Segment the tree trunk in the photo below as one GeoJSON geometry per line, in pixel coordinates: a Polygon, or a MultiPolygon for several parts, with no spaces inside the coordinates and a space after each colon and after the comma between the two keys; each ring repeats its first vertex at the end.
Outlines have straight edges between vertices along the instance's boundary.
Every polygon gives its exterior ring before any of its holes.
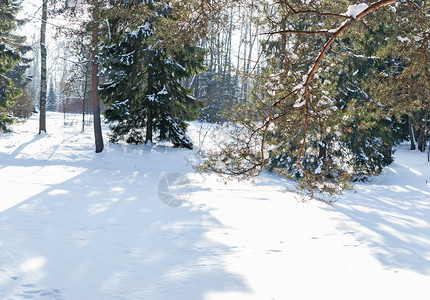
{"type": "Polygon", "coordinates": [[[243,39],[243,21],[240,26],[240,31],[239,42],[237,56],[237,63],[236,68],[238,72],[240,69],[240,62],[241,54],[241,50],[243,39]]]}
{"type": "Polygon", "coordinates": [[[250,78],[250,69],[254,44],[257,38],[258,34],[258,29],[256,26],[256,31],[254,37],[252,38],[253,29],[252,24],[252,13],[253,11],[251,10],[251,17],[249,29],[249,48],[248,57],[246,63],[246,75],[245,79],[244,98],[248,99],[249,92],[250,78]]]}
{"type": "Polygon", "coordinates": [[[98,0],[93,0],[93,17],[92,40],[92,51],[91,55],[92,61],[92,99],[93,107],[94,125],[95,147],[96,147],[95,152],[98,153],[102,152],[104,148],[102,133],[101,128],[100,105],[98,86],[99,81],[98,74],[98,65],[97,61],[98,47],[99,37],[98,39],[99,29],[99,4],[98,0]]]}
{"type": "MultiPolygon", "coordinates": [[[[287,70],[287,37],[285,33],[282,33],[281,36],[281,61],[285,70],[287,70]]],[[[287,29],[287,17],[283,17],[281,21],[281,30],[284,31],[287,29]]],[[[284,10],[287,10],[287,6],[284,4],[282,5],[284,10]]]]}
{"type": "Polygon", "coordinates": [[[427,109],[425,109],[423,113],[424,117],[423,118],[423,144],[424,144],[423,148],[423,152],[425,152],[427,145],[427,141],[429,133],[429,126],[428,128],[429,120],[429,110],[427,109]]]}
{"type": "Polygon", "coordinates": [[[86,100],[88,81],[88,67],[84,67],[83,69],[85,73],[84,76],[84,83],[83,92],[82,111],[82,130],[80,131],[84,132],[85,130],[85,116],[86,104],[86,100]]]}
{"type": "Polygon", "coordinates": [[[408,118],[408,127],[409,133],[411,144],[410,150],[416,150],[415,140],[414,131],[414,124],[413,119],[411,115],[409,115],[408,118]]]}
{"type": "Polygon", "coordinates": [[[222,59],[223,53],[222,55],[223,47],[222,34],[219,28],[218,31],[216,45],[216,53],[217,57],[216,62],[217,66],[216,67],[217,73],[220,74],[223,72],[222,69],[222,59]]]}
{"type": "MultiPolygon", "coordinates": [[[[148,107],[147,112],[146,119],[146,136],[145,143],[149,142],[148,141],[152,143],[153,141],[152,131],[153,129],[153,112],[151,107],[148,107]]],[[[148,86],[147,93],[145,94],[149,95],[153,94],[153,85],[152,78],[150,74],[148,74],[148,86]]],[[[151,105],[150,103],[149,106],[151,105]]]]}
{"type": "MultiPolygon", "coordinates": [[[[214,68],[214,34],[212,31],[208,41],[210,57],[209,67],[208,71],[211,72],[213,72],[214,68]]],[[[215,30],[213,28],[213,26],[215,25],[211,24],[211,31],[215,30]]]]}
{"type": "Polygon", "coordinates": [[[418,111],[420,112],[416,112],[413,116],[413,125],[412,129],[414,133],[415,141],[417,143],[417,147],[420,152],[425,152],[426,148],[426,121],[427,117],[425,111],[418,111]]]}
{"type": "Polygon", "coordinates": [[[230,24],[228,36],[228,60],[226,64],[227,64],[228,68],[228,73],[231,73],[232,65],[232,44],[233,26],[233,20],[234,16],[233,12],[233,8],[231,8],[230,15],[230,24]]]}
{"type": "Polygon", "coordinates": [[[47,71],[46,64],[47,55],[46,46],[46,33],[47,11],[47,0],[43,0],[42,9],[42,19],[40,35],[41,59],[41,81],[40,100],[39,105],[40,103],[39,127],[39,135],[42,131],[46,132],[46,96],[47,90],[46,75],[47,71]]]}
{"type": "Polygon", "coordinates": [[[418,143],[418,148],[420,152],[425,152],[426,144],[426,138],[425,131],[422,127],[419,132],[418,143]]]}
{"type": "Polygon", "coordinates": [[[152,108],[148,108],[147,110],[147,114],[146,131],[146,136],[145,143],[149,142],[148,141],[152,143],[152,138],[153,140],[152,133],[152,118],[153,120],[152,112],[152,108]]]}
{"type": "Polygon", "coordinates": [[[428,162],[430,162],[430,142],[429,140],[428,149],[428,154],[427,152],[428,156],[428,162]]]}

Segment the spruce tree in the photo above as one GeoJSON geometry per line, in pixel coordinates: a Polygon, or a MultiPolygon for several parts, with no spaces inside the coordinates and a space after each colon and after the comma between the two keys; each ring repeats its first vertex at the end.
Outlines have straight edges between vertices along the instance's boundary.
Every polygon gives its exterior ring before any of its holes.
{"type": "Polygon", "coordinates": [[[204,101],[204,106],[201,110],[198,119],[201,121],[215,123],[222,123],[228,121],[227,112],[233,105],[239,103],[239,78],[235,75],[230,74],[225,72],[220,74],[212,71],[207,71],[199,75],[198,81],[198,85],[195,95],[204,101]]]}
{"type": "Polygon", "coordinates": [[[110,17],[109,38],[115,42],[104,48],[102,55],[105,74],[108,82],[101,87],[101,96],[105,104],[109,106],[105,113],[106,120],[111,123],[111,140],[116,142],[122,139],[129,143],[135,144],[153,142],[153,132],[159,140],[169,141],[176,147],[192,148],[192,142],[186,134],[187,125],[185,121],[194,119],[198,116],[199,103],[192,95],[192,90],[188,89],[181,84],[181,80],[195,74],[203,68],[204,51],[195,45],[194,41],[179,40],[173,37],[175,28],[180,28],[175,8],[163,1],[153,1],[147,4],[139,2],[126,8],[121,8],[124,14],[110,17]],[[137,11],[141,12],[138,20],[134,19],[124,20],[124,16],[137,11]],[[123,36],[124,25],[128,32],[123,36]]]}
{"type": "Polygon", "coordinates": [[[50,82],[49,89],[47,97],[47,111],[56,111],[56,101],[57,103],[54,87],[53,81],[51,80],[50,82]]]}
{"type": "Polygon", "coordinates": [[[14,29],[16,29],[20,22],[16,18],[16,14],[18,13],[20,6],[18,1],[11,0],[13,1],[1,1],[0,4],[0,131],[7,131],[7,125],[11,124],[15,121],[9,111],[13,104],[14,100],[21,95],[23,85],[25,85],[24,72],[26,67],[25,64],[19,64],[22,60],[22,51],[27,51],[23,45],[25,38],[17,36],[13,34],[14,29]]]}

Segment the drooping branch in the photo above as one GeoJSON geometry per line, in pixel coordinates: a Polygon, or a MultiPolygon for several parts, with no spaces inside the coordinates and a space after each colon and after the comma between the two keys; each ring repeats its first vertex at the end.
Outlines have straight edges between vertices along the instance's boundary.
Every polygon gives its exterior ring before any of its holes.
{"type": "Polygon", "coordinates": [[[342,14],[330,13],[326,13],[313,10],[298,10],[294,9],[292,5],[286,1],[280,1],[280,3],[281,3],[287,7],[295,14],[302,14],[311,15],[326,16],[341,18],[349,18],[349,16],[342,14]]]}
{"type": "Polygon", "coordinates": [[[265,35],[269,34],[271,35],[280,34],[289,34],[308,35],[316,35],[327,34],[331,34],[333,33],[328,30],[312,31],[307,31],[289,30],[282,30],[278,31],[271,32],[265,33],[261,33],[265,35]]]}
{"type": "MultiPolygon", "coordinates": [[[[328,41],[324,45],[311,68],[308,72],[307,76],[302,88],[306,89],[305,90],[306,100],[304,106],[306,107],[305,130],[304,136],[301,149],[299,154],[298,165],[304,172],[304,168],[301,164],[301,159],[305,150],[306,140],[306,132],[308,124],[308,117],[310,101],[310,85],[314,76],[316,71],[321,63],[327,52],[330,48],[334,41],[348,29],[354,22],[359,20],[366,16],[372,12],[380,8],[400,0],[383,0],[372,4],[365,9],[354,18],[350,16],[350,19],[344,21],[341,26],[334,30],[328,31],[333,34],[328,41]]],[[[270,117],[265,129],[263,140],[265,140],[268,129],[271,124],[270,120],[274,121],[270,117]]],[[[280,104],[278,100],[272,107],[276,106],[280,104]]],[[[300,34],[300,32],[294,32],[293,30],[292,34],[296,33],[300,34]]],[[[264,143],[261,148],[262,150],[264,147],[264,143]]]]}
{"type": "MultiPolygon", "coordinates": [[[[313,11],[297,11],[286,1],[282,2],[295,14],[305,14],[335,17],[345,19],[339,27],[329,30],[310,31],[298,30],[283,30],[267,33],[271,35],[277,34],[320,35],[332,34],[324,44],[315,58],[313,63],[304,78],[302,83],[295,87],[294,90],[275,102],[271,105],[266,120],[259,126],[251,130],[247,145],[261,133],[260,147],[261,155],[261,159],[244,168],[236,170],[228,168],[226,174],[237,175],[241,175],[257,171],[258,174],[261,171],[266,159],[264,152],[267,136],[270,131],[270,126],[281,118],[296,111],[300,111],[304,117],[304,128],[303,137],[299,151],[297,164],[302,170],[305,176],[312,175],[302,165],[301,161],[306,149],[308,129],[312,105],[311,100],[311,84],[316,72],[333,43],[346,31],[351,27],[353,23],[361,19],[380,8],[401,0],[383,0],[375,2],[359,13],[355,17],[353,16],[325,13],[321,13],[313,11]],[[275,111],[284,103],[295,95],[304,90],[305,101],[297,103],[293,106],[289,106],[286,111],[275,114],[275,111]]],[[[328,181],[334,182],[328,178],[328,181]]]]}
{"type": "Polygon", "coordinates": [[[353,17],[351,21],[347,20],[334,32],[332,37],[328,40],[322,49],[315,62],[308,75],[307,79],[304,85],[308,86],[312,80],[316,71],[328,50],[329,50],[333,42],[341,35],[351,26],[354,21],[357,21],[364,17],[370,13],[382,7],[398,1],[400,0],[384,0],[375,3],[371,5],[364,10],[353,19],[353,17]]]}

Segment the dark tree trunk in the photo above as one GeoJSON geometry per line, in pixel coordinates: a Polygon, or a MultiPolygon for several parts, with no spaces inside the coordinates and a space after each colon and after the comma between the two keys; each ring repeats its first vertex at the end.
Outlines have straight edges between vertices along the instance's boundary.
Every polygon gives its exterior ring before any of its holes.
{"type": "Polygon", "coordinates": [[[98,39],[99,29],[99,4],[97,0],[93,0],[93,18],[92,41],[92,51],[91,55],[92,61],[92,101],[93,105],[94,127],[95,145],[96,149],[95,152],[98,153],[102,152],[104,148],[102,133],[101,128],[100,105],[98,86],[99,81],[98,74],[98,66],[97,61],[98,47],[99,37],[98,39]]]}
{"type": "Polygon", "coordinates": [[[420,128],[418,140],[418,148],[420,152],[425,152],[426,148],[426,137],[425,130],[422,128],[420,128]]]}
{"type": "Polygon", "coordinates": [[[152,133],[152,120],[153,118],[152,113],[152,109],[150,108],[147,109],[147,114],[146,119],[147,117],[146,128],[146,136],[145,143],[149,142],[148,141],[152,143],[152,138],[153,140],[152,133]]]}
{"type": "Polygon", "coordinates": [[[46,74],[47,69],[46,66],[46,60],[47,56],[46,47],[46,33],[47,11],[47,0],[43,0],[42,9],[42,19],[40,35],[41,59],[41,82],[40,99],[39,106],[40,104],[39,127],[39,135],[42,131],[46,133],[46,95],[47,91],[46,74]]]}
{"type": "MultiPolygon", "coordinates": [[[[282,33],[281,38],[281,61],[284,66],[283,66],[287,71],[287,37],[285,33],[282,33]]],[[[282,18],[281,23],[281,30],[284,31],[287,29],[287,18],[286,16],[282,18]]],[[[287,10],[287,8],[286,4],[284,4],[282,5],[284,10],[287,10]]]]}
{"type": "Polygon", "coordinates": [[[428,151],[427,155],[428,153],[428,162],[430,162],[430,142],[429,140],[428,151]]]}
{"type": "Polygon", "coordinates": [[[200,99],[200,77],[198,74],[195,79],[195,83],[194,87],[191,88],[194,88],[194,96],[196,99],[200,99]]]}
{"type": "Polygon", "coordinates": [[[427,141],[429,132],[428,128],[429,129],[428,125],[429,123],[429,110],[427,109],[425,109],[423,113],[423,117],[422,124],[423,122],[422,129],[423,148],[422,152],[425,152],[427,145],[427,141]]]}
{"type": "Polygon", "coordinates": [[[409,115],[408,118],[408,127],[409,133],[411,144],[410,150],[416,150],[415,140],[414,131],[414,124],[413,119],[411,115],[409,115]]]}
{"type": "MultiPolygon", "coordinates": [[[[147,109],[146,122],[146,137],[145,142],[146,144],[149,140],[152,144],[153,140],[152,134],[153,128],[153,112],[151,107],[147,107],[149,108],[147,109]]],[[[147,93],[145,94],[149,95],[153,94],[153,83],[152,78],[150,74],[148,74],[148,86],[147,93]]],[[[148,105],[150,106],[152,104],[148,105]]]]}

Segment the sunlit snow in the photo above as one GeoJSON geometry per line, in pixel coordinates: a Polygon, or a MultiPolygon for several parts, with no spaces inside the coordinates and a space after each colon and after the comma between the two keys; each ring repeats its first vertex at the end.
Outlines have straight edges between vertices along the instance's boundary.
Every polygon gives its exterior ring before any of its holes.
{"type": "MultiPolygon", "coordinates": [[[[405,299],[428,300],[430,277],[430,166],[424,153],[408,151],[408,145],[400,145],[395,155],[395,162],[370,182],[357,184],[354,190],[342,195],[333,207],[316,201],[302,202],[286,187],[293,188],[291,182],[266,172],[252,182],[220,182],[216,176],[195,172],[192,167],[199,159],[196,151],[172,148],[166,145],[143,145],[137,146],[105,143],[107,148],[100,154],[95,154],[92,127],[81,133],[81,125],[64,126],[62,114],[47,112],[47,135],[37,135],[38,119],[36,115],[25,123],[14,126],[15,133],[0,134],[0,299],[164,299],[168,300],[187,299],[225,300],[250,299],[330,299],[334,300],[355,299],[405,299]],[[187,179],[185,188],[178,183],[174,187],[171,178],[187,179]],[[169,207],[169,194],[177,207],[169,207]]],[[[196,146],[207,132],[204,148],[211,147],[221,140],[220,131],[210,124],[190,123],[189,134],[196,146]]]]}

